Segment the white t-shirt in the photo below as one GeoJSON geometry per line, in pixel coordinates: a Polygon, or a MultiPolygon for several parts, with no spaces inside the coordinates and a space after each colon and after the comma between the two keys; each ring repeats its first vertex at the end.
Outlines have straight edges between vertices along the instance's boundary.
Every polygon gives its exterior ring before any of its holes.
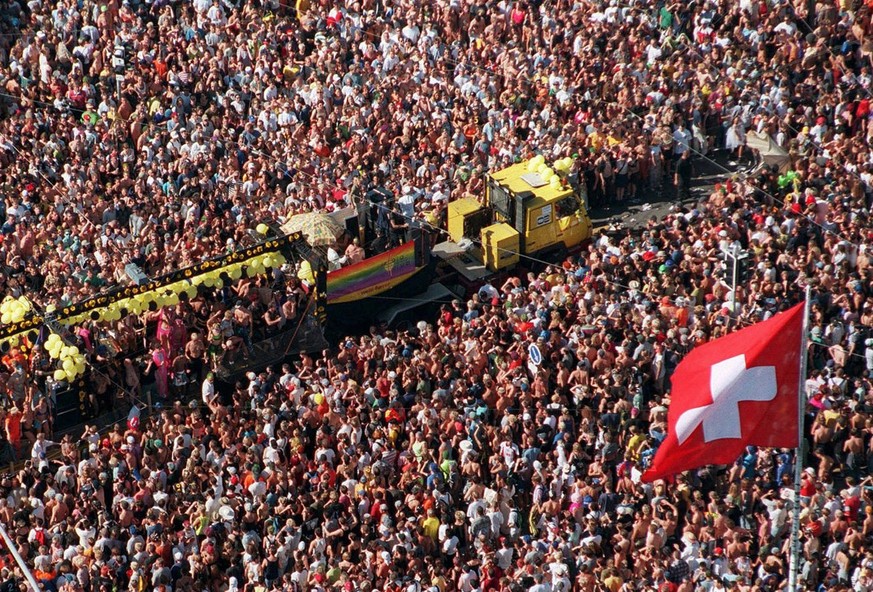
{"type": "Polygon", "coordinates": [[[202,398],[204,403],[208,405],[212,403],[216,399],[214,381],[204,380],[202,387],[202,398]]]}

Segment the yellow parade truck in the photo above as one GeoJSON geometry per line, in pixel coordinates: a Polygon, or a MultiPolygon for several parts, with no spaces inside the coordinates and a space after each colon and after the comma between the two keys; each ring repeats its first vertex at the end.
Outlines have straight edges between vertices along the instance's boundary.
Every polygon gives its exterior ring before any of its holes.
{"type": "Polygon", "coordinates": [[[484,198],[468,197],[449,203],[447,215],[448,240],[435,246],[432,253],[458,275],[459,282],[469,287],[488,280],[493,275],[512,268],[526,256],[540,260],[558,258],[579,247],[592,236],[592,223],[586,209],[584,195],[569,184],[566,174],[573,162],[568,158],[553,163],[554,169],[545,164],[543,157],[538,156],[488,174],[484,198]]]}

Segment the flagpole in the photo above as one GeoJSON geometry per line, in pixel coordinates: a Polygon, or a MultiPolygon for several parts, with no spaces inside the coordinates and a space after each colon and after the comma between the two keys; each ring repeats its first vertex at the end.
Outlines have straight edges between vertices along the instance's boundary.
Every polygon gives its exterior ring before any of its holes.
{"type": "Polygon", "coordinates": [[[811,305],[811,286],[807,284],[805,292],[804,314],[802,325],[799,368],[798,399],[797,411],[798,431],[798,441],[795,458],[794,475],[794,497],[791,538],[789,582],[788,591],[794,592],[798,590],[798,576],[801,547],[800,542],[800,516],[801,512],[800,493],[803,466],[804,426],[804,417],[807,400],[806,385],[807,374],[809,321],[811,305]]]}

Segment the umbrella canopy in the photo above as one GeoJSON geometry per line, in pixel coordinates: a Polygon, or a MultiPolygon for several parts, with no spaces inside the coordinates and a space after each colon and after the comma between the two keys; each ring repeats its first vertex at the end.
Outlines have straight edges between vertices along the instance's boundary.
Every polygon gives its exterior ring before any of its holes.
{"type": "Polygon", "coordinates": [[[301,231],[311,246],[325,246],[333,244],[344,231],[343,226],[327,214],[315,212],[309,212],[293,216],[281,226],[282,231],[288,234],[301,231]]]}

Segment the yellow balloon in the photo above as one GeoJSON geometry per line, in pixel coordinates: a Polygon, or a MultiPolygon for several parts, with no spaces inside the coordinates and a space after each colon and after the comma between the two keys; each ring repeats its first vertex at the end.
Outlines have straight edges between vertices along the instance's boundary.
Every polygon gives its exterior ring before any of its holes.
{"type": "Polygon", "coordinates": [[[72,359],[66,358],[62,363],[62,367],[65,372],[69,374],[75,372],[75,363],[72,359]]]}
{"type": "Polygon", "coordinates": [[[311,266],[309,262],[304,260],[301,264],[297,275],[299,279],[306,282],[310,284],[314,283],[314,275],[311,266]]]}
{"type": "Polygon", "coordinates": [[[324,395],[321,393],[315,393],[313,398],[316,404],[317,405],[321,405],[324,401],[324,395]]]}
{"type": "Polygon", "coordinates": [[[265,223],[261,223],[257,225],[256,230],[258,234],[265,235],[269,232],[269,228],[265,223]]]}
{"type": "Polygon", "coordinates": [[[186,292],[189,298],[195,298],[197,295],[197,288],[194,286],[190,286],[192,287],[187,288],[186,292]]]}
{"type": "Polygon", "coordinates": [[[0,314],[0,323],[4,324],[8,324],[12,322],[12,316],[7,312],[0,314]]]}
{"type": "Polygon", "coordinates": [[[242,276],[242,272],[241,268],[235,266],[228,270],[228,273],[232,280],[239,280],[242,276]]]}
{"type": "Polygon", "coordinates": [[[57,381],[61,381],[65,379],[66,378],[66,374],[64,370],[60,369],[54,371],[54,379],[57,381]]]}

